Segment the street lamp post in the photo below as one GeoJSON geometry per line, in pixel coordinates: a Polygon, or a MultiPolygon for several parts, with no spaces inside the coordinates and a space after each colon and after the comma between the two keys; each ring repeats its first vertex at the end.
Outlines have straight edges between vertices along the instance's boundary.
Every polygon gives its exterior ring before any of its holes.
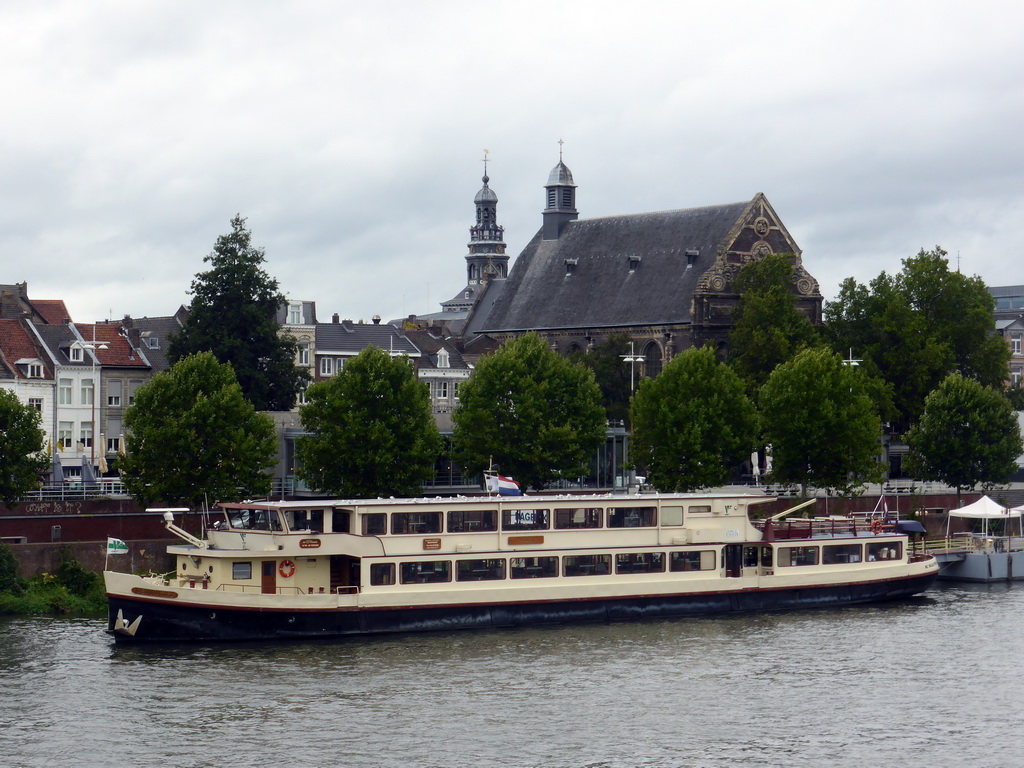
{"type": "Polygon", "coordinates": [[[634,341],[629,341],[630,353],[627,355],[620,355],[623,359],[623,361],[630,364],[631,376],[631,394],[635,389],[635,364],[638,362],[642,363],[646,358],[642,355],[636,355],[634,349],[634,341]]]}
{"type": "Polygon", "coordinates": [[[93,326],[93,342],[81,342],[81,348],[89,350],[91,359],[91,434],[90,438],[91,450],[91,463],[94,468],[95,466],[96,419],[95,418],[96,413],[97,381],[96,383],[97,360],[95,351],[98,349],[108,349],[108,345],[104,343],[97,344],[95,337],[95,326],[93,326]]]}

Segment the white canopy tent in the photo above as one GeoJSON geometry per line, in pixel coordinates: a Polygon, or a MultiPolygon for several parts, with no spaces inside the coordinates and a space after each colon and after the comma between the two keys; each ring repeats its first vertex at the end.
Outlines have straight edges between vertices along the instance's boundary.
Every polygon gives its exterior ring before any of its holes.
{"type": "MultiPolygon", "coordinates": [[[[1024,535],[1024,520],[1020,520],[1024,514],[1024,506],[1013,508],[1004,507],[987,496],[983,496],[978,501],[958,509],[949,510],[949,518],[956,517],[974,519],[980,519],[984,521],[984,535],[988,535],[988,521],[995,519],[1007,520],[1017,518],[1022,527],[1022,535],[1024,535]]],[[[949,534],[949,519],[947,519],[947,537],[949,534]]],[[[1008,524],[1004,535],[1009,535],[1008,524]]]]}

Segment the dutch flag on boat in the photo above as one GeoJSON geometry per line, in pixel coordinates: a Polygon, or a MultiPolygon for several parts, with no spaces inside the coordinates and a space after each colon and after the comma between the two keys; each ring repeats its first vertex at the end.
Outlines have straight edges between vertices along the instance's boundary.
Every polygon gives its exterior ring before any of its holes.
{"type": "Polygon", "coordinates": [[[489,493],[497,493],[501,495],[520,495],[520,488],[519,484],[510,478],[494,474],[496,475],[486,475],[486,488],[489,493]]]}

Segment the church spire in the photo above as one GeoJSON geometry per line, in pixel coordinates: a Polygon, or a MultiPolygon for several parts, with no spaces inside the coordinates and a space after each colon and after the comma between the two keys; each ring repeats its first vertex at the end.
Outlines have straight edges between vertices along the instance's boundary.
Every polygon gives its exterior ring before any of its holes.
{"type": "Polygon", "coordinates": [[[504,229],[497,222],[497,207],[498,197],[489,186],[489,178],[487,174],[488,150],[484,150],[483,161],[484,165],[483,186],[475,196],[476,222],[470,229],[471,240],[468,245],[470,251],[466,254],[468,286],[480,285],[490,279],[507,277],[508,257],[505,252],[505,244],[503,239],[504,229]]]}
{"type": "Polygon", "coordinates": [[[564,163],[562,157],[562,147],[564,143],[560,138],[559,143],[559,163],[552,169],[546,186],[546,204],[543,213],[543,240],[557,240],[566,223],[578,219],[578,211],[576,210],[575,193],[576,186],[573,180],[572,173],[564,163]]]}

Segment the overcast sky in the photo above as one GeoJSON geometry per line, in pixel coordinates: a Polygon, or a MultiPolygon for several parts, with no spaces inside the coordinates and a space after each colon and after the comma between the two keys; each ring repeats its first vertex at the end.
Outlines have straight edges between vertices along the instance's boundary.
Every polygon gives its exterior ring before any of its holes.
{"type": "Polygon", "coordinates": [[[319,318],[386,319],[436,311],[465,284],[465,257],[485,148],[509,253],[516,256],[540,226],[545,182],[564,139],[564,160],[574,174],[581,219],[734,202],[765,193],[803,251],[804,262],[829,299],[846,276],[865,282],[924,248],[942,245],[963,270],[993,285],[1024,284],[1019,242],[1024,221],[1024,6],[1017,2],[593,2],[218,2],[101,0],[35,3],[0,0],[0,284],[28,281],[31,298],[64,298],[76,321],[170,314],[189,301],[189,283],[236,212],[246,216],[256,245],[266,248],[266,269],[289,297],[316,301],[319,318]]]}

